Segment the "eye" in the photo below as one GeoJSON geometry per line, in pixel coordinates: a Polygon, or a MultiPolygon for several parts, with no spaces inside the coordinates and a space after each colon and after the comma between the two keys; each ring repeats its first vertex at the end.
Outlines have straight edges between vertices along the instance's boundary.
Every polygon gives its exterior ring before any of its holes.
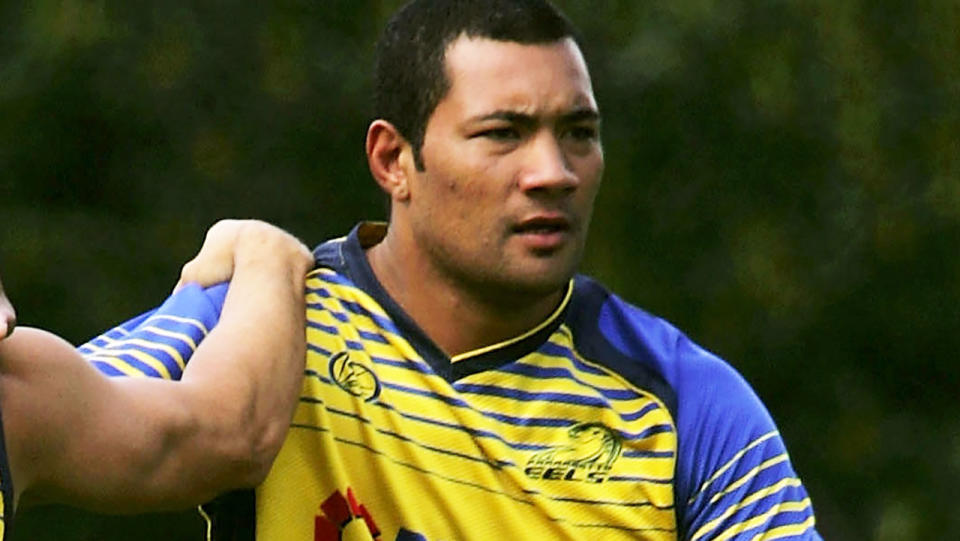
{"type": "Polygon", "coordinates": [[[474,135],[474,137],[481,137],[495,141],[501,142],[514,141],[520,139],[520,133],[516,128],[510,127],[497,127],[484,130],[474,135]]]}
{"type": "Polygon", "coordinates": [[[589,142],[599,139],[599,133],[597,127],[588,125],[581,125],[577,126],[573,126],[567,131],[565,135],[577,141],[589,142]]]}

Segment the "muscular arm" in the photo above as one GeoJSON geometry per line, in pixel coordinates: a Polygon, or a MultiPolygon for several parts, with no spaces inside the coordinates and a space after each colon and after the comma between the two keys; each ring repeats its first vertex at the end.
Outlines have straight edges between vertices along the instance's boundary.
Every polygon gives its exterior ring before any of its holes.
{"type": "Polygon", "coordinates": [[[12,332],[16,321],[15,311],[6,296],[1,282],[0,284],[0,340],[2,340],[12,332]]]}
{"type": "Polygon", "coordinates": [[[179,382],[136,378],[106,378],[96,371],[69,344],[42,330],[20,328],[0,346],[0,399],[15,490],[31,501],[60,501],[111,512],[180,508],[201,502],[225,490],[257,484],[264,477],[287,432],[302,375],[304,356],[303,279],[311,260],[304,246],[261,224],[252,224],[237,235],[233,260],[232,279],[219,323],[200,345],[179,382]]]}

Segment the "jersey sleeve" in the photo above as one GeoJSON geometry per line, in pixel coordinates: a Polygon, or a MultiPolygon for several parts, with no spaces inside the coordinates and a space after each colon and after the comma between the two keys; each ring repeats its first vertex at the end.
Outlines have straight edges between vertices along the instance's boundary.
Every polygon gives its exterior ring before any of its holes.
{"type": "Polygon", "coordinates": [[[172,295],[160,306],[125,322],[92,339],[78,348],[79,352],[101,372],[108,376],[149,377],[177,380],[181,377],[186,364],[198,346],[218,321],[228,286],[224,283],[206,289],[194,284],[187,285],[172,295]]]}
{"type": "Polygon", "coordinates": [[[682,529],[688,541],[724,540],[743,541],[782,539],[787,540],[822,540],[816,530],[812,504],[803,485],[792,467],[784,442],[767,410],[748,383],[727,363],[700,348],[681,335],[676,344],[678,360],[677,373],[678,405],[678,452],[676,501],[682,529]]]}
{"type": "Polygon", "coordinates": [[[812,505],[803,485],[792,467],[784,442],[767,410],[751,387],[728,363],[697,345],[671,324],[612,296],[599,313],[600,326],[615,347],[663,377],[669,392],[661,393],[670,405],[677,433],[674,497],[680,539],[687,541],[753,541],[770,540],[819,541],[812,505]]]}

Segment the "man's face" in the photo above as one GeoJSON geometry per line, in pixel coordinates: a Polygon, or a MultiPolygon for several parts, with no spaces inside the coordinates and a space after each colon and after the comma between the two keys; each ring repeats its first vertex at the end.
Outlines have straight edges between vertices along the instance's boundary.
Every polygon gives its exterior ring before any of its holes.
{"type": "Polygon", "coordinates": [[[407,211],[419,250],[446,276],[488,295],[546,295],[558,291],[572,275],[580,259],[603,168],[598,112],[585,62],[573,39],[533,45],[460,37],[446,51],[446,72],[451,84],[448,94],[440,101],[427,123],[422,150],[424,171],[413,173],[407,211]]]}

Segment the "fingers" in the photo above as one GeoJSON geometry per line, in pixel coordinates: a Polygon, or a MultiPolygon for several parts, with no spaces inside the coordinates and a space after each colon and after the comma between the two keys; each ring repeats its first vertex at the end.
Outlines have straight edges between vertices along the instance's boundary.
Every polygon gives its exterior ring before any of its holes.
{"type": "Polygon", "coordinates": [[[265,272],[274,277],[285,276],[302,289],[304,277],[313,265],[313,256],[309,249],[294,236],[276,227],[264,222],[248,222],[237,236],[234,259],[234,272],[265,272]]]}
{"type": "Polygon", "coordinates": [[[312,264],[312,254],[296,237],[271,224],[257,220],[221,220],[211,227],[198,254],[182,267],[180,279],[175,290],[188,283],[197,283],[204,287],[230,280],[239,265],[254,265],[266,263],[283,265],[303,274],[312,264]]]}
{"type": "Polygon", "coordinates": [[[197,255],[182,267],[180,278],[175,290],[179,289],[187,283],[197,283],[204,287],[229,280],[233,273],[233,260],[236,237],[243,222],[239,220],[221,220],[214,224],[207,232],[202,246],[197,255]]]}

